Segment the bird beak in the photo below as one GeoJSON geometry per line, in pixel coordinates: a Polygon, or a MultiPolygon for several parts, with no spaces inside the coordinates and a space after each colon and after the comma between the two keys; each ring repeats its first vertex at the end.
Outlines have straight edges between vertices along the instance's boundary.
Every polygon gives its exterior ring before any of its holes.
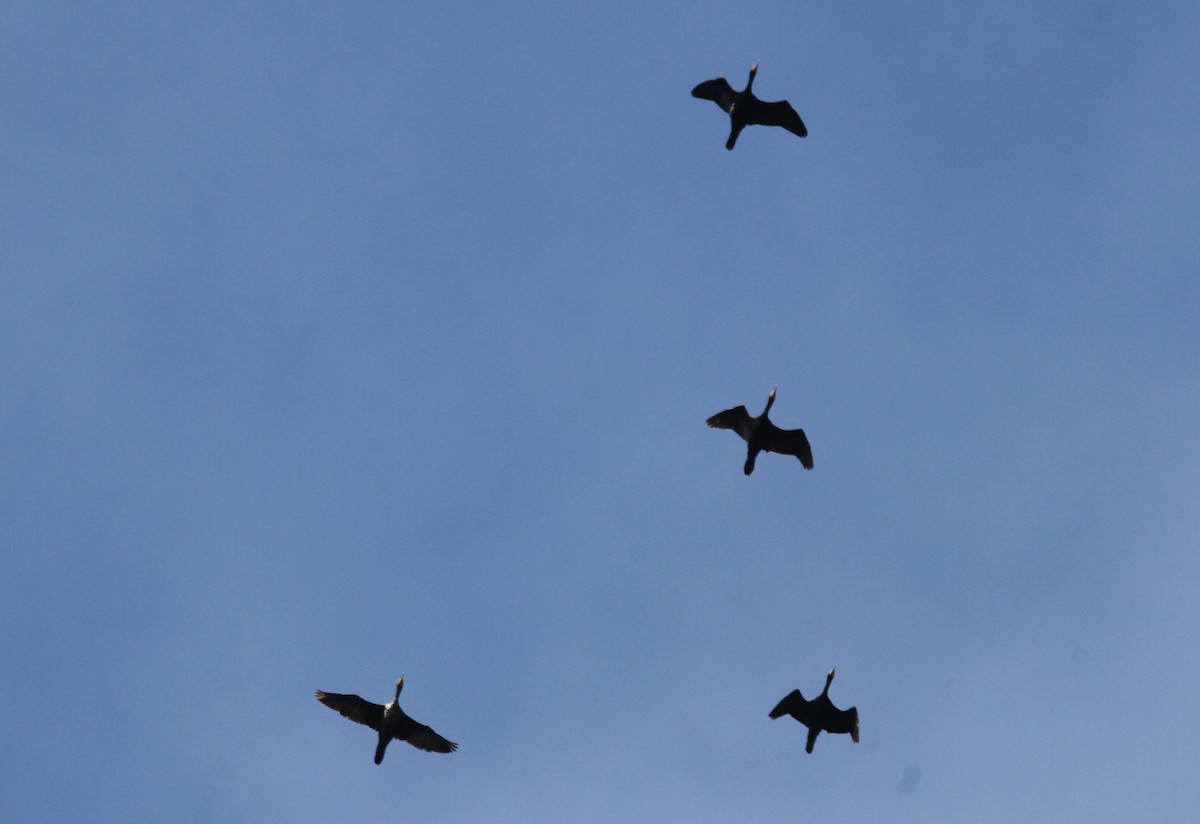
{"type": "Polygon", "coordinates": [[[752,68],[751,71],[753,73],[757,71],[759,65],[759,61],[756,61],[756,62],[752,68]]]}

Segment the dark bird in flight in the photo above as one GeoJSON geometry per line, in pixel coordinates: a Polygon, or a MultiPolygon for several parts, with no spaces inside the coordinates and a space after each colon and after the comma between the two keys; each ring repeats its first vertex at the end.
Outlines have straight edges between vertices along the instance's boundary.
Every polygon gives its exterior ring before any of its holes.
{"type": "Polygon", "coordinates": [[[379,737],[375,755],[375,764],[381,764],[388,744],[393,738],[407,742],[415,747],[429,752],[450,753],[457,749],[457,744],[449,741],[427,726],[412,719],[399,707],[398,700],[405,681],[403,674],[396,683],[395,696],[391,702],[383,706],[367,701],[356,695],[339,694],[316,691],[316,699],[354,722],[365,725],[378,732],[379,737]]]}
{"type": "Polygon", "coordinates": [[[731,117],[731,131],[725,147],[732,151],[741,131],[748,125],[780,126],[802,138],[807,136],[808,131],[800,116],[787,101],[768,102],[758,99],[752,92],[752,87],[758,68],[757,61],[750,71],[746,88],[740,92],[734,91],[726,79],[722,77],[706,81],[696,86],[691,93],[694,97],[713,101],[731,117]]]}
{"type": "Polygon", "coordinates": [[[770,718],[775,719],[787,714],[808,728],[806,752],[812,753],[815,741],[820,732],[839,733],[849,733],[855,743],[859,743],[859,718],[857,708],[853,707],[847,710],[840,710],[828,699],[828,691],[836,670],[832,669],[828,672],[824,690],[819,697],[811,701],[806,700],[797,688],[779,702],[777,706],[770,712],[770,718]]]}
{"type": "Polygon", "coordinates": [[[747,442],[747,457],[743,472],[748,476],[752,473],[758,453],[764,451],[798,457],[805,469],[811,470],[814,464],[811,448],[803,429],[784,430],[777,427],[769,420],[768,413],[775,399],[777,387],[770,393],[766,407],[759,417],[751,417],[743,405],[716,414],[707,419],[707,424],[711,427],[734,430],[747,442]]]}

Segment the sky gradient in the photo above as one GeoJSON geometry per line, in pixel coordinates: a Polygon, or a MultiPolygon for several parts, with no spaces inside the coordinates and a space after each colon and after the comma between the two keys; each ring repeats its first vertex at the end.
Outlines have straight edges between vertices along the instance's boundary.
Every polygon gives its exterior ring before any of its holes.
{"type": "Polygon", "coordinates": [[[841,4],[496,4],[455,10],[410,3],[16,3],[0,33],[0,440],[2,735],[0,806],[13,821],[418,822],[1182,821],[1198,809],[1200,540],[1200,10],[1192,3],[841,4]],[[374,767],[374,735],[315,702],[317,688],[385,702],[405,672],[404,709],[461,747],[431,756],[396,742],[374,767]],[[758,59],[757,95],[794,104],[811,135],[751,126],[727,153],[728,118],[689,89],[719,75],[740,89],[758,59]],[[757,415],[776,385],[775,424],[807,430],[817,467],[767,454],[743,477],[744,444],[704,419],[739,403],[757,415]],[[766,714],[793,687],[815,696],[834,665],[833,702],[860,709],[863,742],[825,735],[806,756],[803,727],[766,714]]]}

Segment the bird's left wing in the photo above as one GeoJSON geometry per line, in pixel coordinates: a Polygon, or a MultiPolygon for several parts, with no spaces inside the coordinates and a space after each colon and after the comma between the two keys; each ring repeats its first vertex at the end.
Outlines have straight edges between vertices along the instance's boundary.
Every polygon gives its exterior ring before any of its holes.
{"type": "Polygon", "coordinates": [[[852,707],[846,710],[838,710],[830,716],[827,726],[827,730],[832,733],[849,733],[856,744],[859,740],[859,720],[857,708],[852,707]]]}
{"type": "Polygon", "coordinates": [[[805,469],[813,470],[813,458],[811,447],[803,429],[789,430],[776,429],[771,433],[771,437],[764,445],[765,450],[778,454],[790,455],[798,457],[805,469]]]}
{"type": "Polygon", "coordinates": [[[432,728],[414,721],[414,725],[403,740],[420,749],[428,752],[447,753],[455,751],[458,745],[435,732],[432,728]]]}
{"type": "Polygon", "coordinates": [[[749,113],[748,122],[757,125],[780,126],[800,137],[806,137],[808,133],[807,129],[801,118],[789,103],[785,101],[770,102],[760,101],[760,105],[756,107],[749,113]]]}
{"type": "Polygon", "coordinates": [[[329,707],[336,710],[343,716],[357,723],[365,725],[378,731],[382,722],[383,714],[383,707],[363,699],[357,695],[335,694],[317,690],[316,695],[317,700],[329,707]]]}
{"type": "Polygon", "coordinates": [[[727,113],[729,113],[736,98],[736,94],[725,78],[721,77],[698,84],[691,92],[692,96],[713,101],[727,113]]]}

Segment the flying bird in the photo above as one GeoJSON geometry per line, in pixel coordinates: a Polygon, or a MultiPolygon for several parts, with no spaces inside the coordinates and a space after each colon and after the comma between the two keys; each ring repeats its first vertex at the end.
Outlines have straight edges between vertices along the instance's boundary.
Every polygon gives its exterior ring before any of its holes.
{"type": "Polygon", "coordinates": [[[840,710],[828,699],[828,691],[835,674],[835,668],[828,672],[824,690],[819,697],[811,701],[805,700],[800,690],[796,689],[780,701],[770,713],[770,718],[775,719],[787,714],[808,728],[806,752],[812,753],[815,741],[820,732],[839,733],[849,733],[855,743],[859,743],[859,718],[857,708],[853,707],[847,710],[840,710]]]}
{"type": "Polygon", "coordinates": [[[749,476],[753,471],[757,455],[762,451],[795,456],[800,460],[805,469],[811,470],[814,464],[810,445],[803,429],[784,430],[777,427],[769,420],[768,413],[775,400],[777,387],[770,393],[766,407],[759,417],[751,417],[743,405],[715,414],[706,420],[710,427],[734,430],[747,442],[747,456],[743,472],[749,476]]]}
{"type": "Polygon", "coordinates": [[[725,147],[732,151],[741,131],[748,125],[780,126],[802,138],[807,136],[808,132],[803,120],[787,101],[767,102],[759,99],[752,93],[752,87],[758,68],[757,61],[750,71],[746,88],[740,92],[734,91],[725,78],[716,78],[699,84],[690,92],[694,97],[713,101],[731,117],[731,131],[725,147]]]}
{"type": "Polygon", "coordinates": [[[377,765],[381,763],[388,744],[392,738],[408,742],[415,747],[429,752],[450,753],[457,749],[457,744],[449,741],[427,726],[412,719],[399,707],[398,700],[405,681],[403,674],[397,681],[394,699],[386,707],[367,701],[356,695],[335,694],[317,690],[316,699],[354,722],[365,725],[378,732],[379,736],[374,760],[377,765]]]}

